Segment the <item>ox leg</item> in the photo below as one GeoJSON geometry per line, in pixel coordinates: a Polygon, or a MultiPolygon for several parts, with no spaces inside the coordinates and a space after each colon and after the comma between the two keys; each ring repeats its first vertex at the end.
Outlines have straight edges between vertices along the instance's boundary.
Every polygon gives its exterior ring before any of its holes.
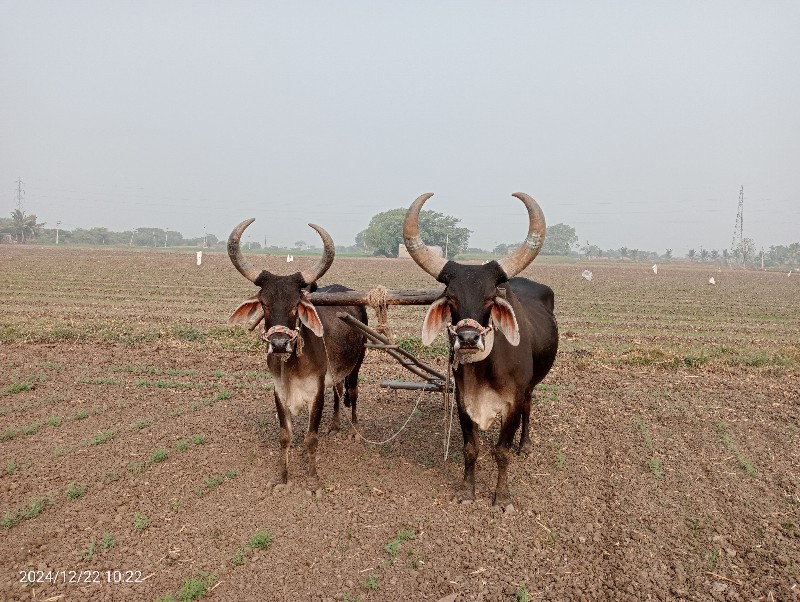
{"type": "Polygon", "coordinates": [[[521,432],[519,446],[519,453],[527,455],[531,453],[533,448],[529,433],[529,423],[532,400],[531,394],[527,394],[522,407],[521,424],[521,432]]]}
{"type": "Polygon", "coordinates": [[[509,416],[502,423],[499,437],[494,449],[494,454],[498,469],[497,485],[495,490],[494,505],[499,506],[505,509],[513,508],[511,504],[512,502],[508,486],[508,469],[512,456],[512,446],[514,437],[519,426],[522,412],[518,411],[509,416]]]}
{"type": "Polygon", "coordinates": [[[343,397],[343,383],[338,383],[333,385],[333,416],[328,429],[328,434],[337,434],[340,430],[340,401],[343,397]]]}
{"type": "Polygon", "coordinates": [[[309,426],[304,441],[307,463],[307,489],[313,493],[318,493],[320,489],[316,463],[316,455],[318,444],[318,430],[321,419],[324,402],[324,385],[320,387],[320,391],[310,409],[309,416],[309,426]]]}
{"type": "Polygon", "coordinates": [[[457,402],[459,418],[463,437],[464,475],[462,484],[456,493],[456,501],[463,502],[474,500],[475,488],[475,466],[478,454],[479,445],[477,429],[477,426],[463,408],[457,391],[457,402]]]}
{"type": "Polygon", "coordinates": [[[280,444],[281,450],[279,456],[277,472],[272,481],[272,485],[282,485],[287,483],[288,477],[288,459],[292,438],[292,426],[291,417],[289,413],[283,406],[281,401],[276,391],[275,400],[280,428],[280,444]]]}
{"type": "Polygon", "coordinates": [[[357,439],[357,433],[356,431],[358,422],[357,415],[357,403],[359,391],[358,378],[358,372],[361,364],[360,360],[354,371],[349,374],[345,380],[345,405],[349,405],[351,410],[351,421],[353,428],[350,435],[351,439],[357,439]]]}

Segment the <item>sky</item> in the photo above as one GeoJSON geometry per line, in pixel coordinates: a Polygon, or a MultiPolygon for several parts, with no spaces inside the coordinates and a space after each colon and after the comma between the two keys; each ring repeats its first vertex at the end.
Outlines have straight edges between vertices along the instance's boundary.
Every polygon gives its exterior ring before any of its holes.
{"type": "Polygon", "coordinates": [[[23,209],[51,227],[129,230],[138,227],[169,228],[191,238],[210,232],[223,239],[241,219],[256,217],[245,236],[267,244],[320,243],[307,222],[321,224],[339,245],[350,245],[375,213],[409,205],[420,193],[435,192],[424,208],[458,217],[473,232],[469,246],[484,248],[521,241],[527,233],[526,212],[512,193],[523,190],[539,201],[548,223],[573,225],[582,243],[684,254],[689,248],[730,248],[741,185],[744,189],[744,232],[758,247],[800,241],[800,2],[768,1],[581,2],[363,1],[82,1],[0,0],[0,215],[8,217],[17,206],[17,178],[25,190],[23,209]]]}

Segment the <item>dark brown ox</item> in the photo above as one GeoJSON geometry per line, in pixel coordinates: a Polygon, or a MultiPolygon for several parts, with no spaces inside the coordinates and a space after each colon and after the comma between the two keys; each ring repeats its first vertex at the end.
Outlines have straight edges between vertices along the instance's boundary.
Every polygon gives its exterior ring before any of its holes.
{"type": "Polygon", "coordinates": [[[456,496],[459,501],[473,500],[475,487],[474,473],[478,450],[478,429],[487,430],[499,413],[501,419],[500,434],[494,449],[498,472],[493,504],[513,510],[507,479],[507,473],[514,436],[521,423],[520,450],[527,453],[532,447],[528,432],[532,393],[535,386],[545,377],[552,366],[557,352],[558,334],[554,311],[554,293],[548,286],[517,276],[538,254],[545,237],[545,219],[537,203],[525,193],[514,193],[526,206],[529,216],[528,237],[511,256],[482,265],[464,265],[444,259],[433,253],[420,239],[418,225],[419,213],[430,194],[421,195],[410,207],[404,221],[404,240],[409,253],[420,267],[446,286],[442,296],[431,305],[424,320],[422,335],[424,344],[430,344],[442,330],[447,329],[451,348],[458,413],[464,441],[464,480],[456,496]]]}
{"type": "MultiPolygon", "coordinates": [[[[281,452],[273,485],[288,483],[288,453],[292,438],[292,417],[305,407],[309,413],[309,422],[304,444],[307,457],[307,490],[320,493],[316,464],[319,426],[322,414],[326,387],[333,387],[334,409],[330,432],[339,431],[339,399],[351,408],[352,423],[357,423],[358,373],[365,354],[364,336],[336,317],[336,312],[347,312],[366,324],[367,316],[364,308],[334,306],[316,307],[308,300],[307,291],[316,289],[316,281],[331,267],[336,249],[329,234],[320,226],[308,224],[320,234],[324,244],[324,255],[310,270],[286,276],[277,275],[256,268],[243,257],[239,242],[243,232],[254,219],[242,221],[232,232],[228,240],[228,253],[233,264],[241,274],[260,288],[259,294],[242,302],[228,321],[233,324],[247,324],[251,330],[263,322],[261,338],[267,343],[267,364],[275,382],[274,395],[280,427],[281,452]]],[[[331,285],[318,290],[336,292],[351,290],[339,285],[331,285]]]]}

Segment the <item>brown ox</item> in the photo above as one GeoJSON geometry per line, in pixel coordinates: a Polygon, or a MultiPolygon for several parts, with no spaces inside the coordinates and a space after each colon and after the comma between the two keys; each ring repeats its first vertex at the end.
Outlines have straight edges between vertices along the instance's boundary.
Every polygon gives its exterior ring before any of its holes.
{"type": "Polygon", "coordinates": [[[554,311],[554,294],[550,288],[525,278],[514,277],[536,258],[545,236],[545,221],[539,205],[525,193],[514,193],[526,206],[529,216],[529,230],[527,238],[511,256],[482,265],[464,265],[441,258],[426,247],[419,236],[418,222],[420,209],[431,194],[423,194],[411,205],[404,222],[404,240],[409,253],[419,266],[446,286],[443,295],[430,306],[424,321],[422,335],[424,344],[430,344],[442,330],[448,329],[452,355],[455,366],[456,399],[464,444],[464,480],[456,496],[459,501],[474,500],[474,472],[478,451],[477,428],[488,430],[498,413],[501,418],[500,434],[494,449],[498,472],[493,504],[513,510],[507,480],[507,472],[514,436],[521,423],[520,451],[527,452],[532,448],[528,432],[532,391],[552,367],[557,352],[558,334],[554,311]]]}
{"type": "MultiPolygon", "coordinates": [[[[334,414],[330,432],[339,430],[339,402],[342,397],[346,406],[350,405],[353,425],[357,422],[358,373],[365,353],[364,336],[335,317],[337,312],[347,312],[366,324],[367,317],[365,308],[330,306],[316,308],[307,297],[307,291],[316,289],[315,282],[327,271],[334,259],[335,247],[331,238],[323,228],[309,223],[323,239],[324,255],[311,270],[283,276],[257,269],[242,256],[239,242],[243,232],[254,219],[242,221],[232,232],[228,240],[228,253],[233,264],[240,273],[260,288],[259,293],[243,302],[234,312],[228,322],[235,324],[247,324],[251,330],[263,321],[262,339],[267,343],[267,364],[275,382],[274,395],[280,427],[280,454],[277,473],[271,484],[286,484],[288,477],[288,453],[292,438],[292,417],[305,407],[309,413],[309,422],[304,444],[307,457],[307,489],[317,494],[321,492],[316,467],[316,450],[326,387],[334,387],[334,414]]],[[[318,290],[334,292],[350,290],[340,285],[332,285],[318,290]]]]}

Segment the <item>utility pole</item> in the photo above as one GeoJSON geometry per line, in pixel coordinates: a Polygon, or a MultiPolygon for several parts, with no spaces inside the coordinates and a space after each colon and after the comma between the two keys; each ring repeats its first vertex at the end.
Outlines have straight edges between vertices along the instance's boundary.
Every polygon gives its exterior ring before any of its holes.
{"type": "Polygon", "coordinates": [[[133,246],[132,245],[132,242],[135,235],[138,229],[134,229],[132,232],[131,238],[129,243],[129,247],[133,246]]]}
{"type": "Polygon", "coordinates": [[[167,245],[167,233],[168,229],[166,227],[165,229],[165,239],[164,246],[166,249],[167,245]]]}
{"type": "MultiPolygon", "coordinates": [[[[741,253],[744,239],[743,234],[743,186],[740,186],[740,190],[737,214],[735,226],[731,246],[731,251],[735,254],[738,249],[741,253]]],[[[744,255],[742,259],[744,266],[744,255]]]]}
{"type": "Polygon", "coordinates": [[[60,223],[60,220],[56,222],[56,231],[57,229],[56,236],[56,245],[60,244],[59,243],[59,228],[61,221],[60,223]]]}
{"type": "Polygon", "coordinates": [[[17,209],[21,211],[23,210],[23,200],[25,193],[23,187],[22,189],[23,183],[20,176],[16,182],[18,186],[17,191],[17,209]]]}

